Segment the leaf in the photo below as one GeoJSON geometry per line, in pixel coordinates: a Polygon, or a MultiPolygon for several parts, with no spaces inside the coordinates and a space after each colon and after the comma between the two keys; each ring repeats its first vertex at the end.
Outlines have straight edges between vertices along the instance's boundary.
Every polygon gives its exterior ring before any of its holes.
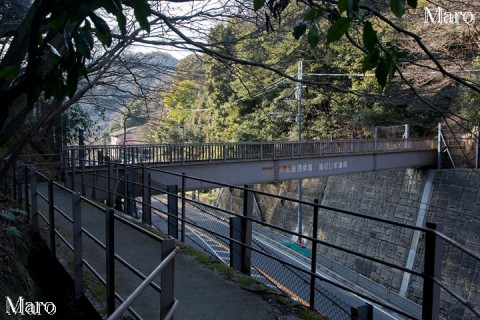
{"type": "Polygon", "coordinates": [[[151,11],[150,6],[147,1],[148,0],[132,0],[132,4],[134,11],[134,13],[135,17],[139,24],[141,28],[149,33],[150,31],[150,24],[148,20],[148,16],[150,15],[151,11]]]}
{"type": "Polygon", "coordinates": [[[386,65],[388,73],[388,76],[389,80],[392,80],[396,70],[396,64],[393,58],[393,54],[387,51],[385,54],[386,56],[386,65]]]}
{"type": "Polygon", "coordinates": [[[59,16],[55,16],[52,13],[52,19],[51,17],[50,25],[53,30],[54,31],[58,31],[63,28],[69,17],[68,9],[64,11],[63,10],[59,16]]]}
{"type": "Polygon", "coordinates": [[[362,67],[362,71],[365,72],[373,69],[377,66],[378,60],[380,56],[380,51],[378,48],[374,48],[363,60],[362,67]]]}
{"type": "Polygon", "coordinates": [[[345,34],[349,27],[351,22],[351,18],[341,17],[341,18],[335,21],[329,28],[327,32],[327,44],[334,42],[338,40],[345,34]]]}
{"type": "Polygon", "coordinates": [[[359,0],[339,0],[338,5],[339,10],[341,13],[346,11],[348,16],[353,18],[354,12],[357,12],[359,8],[358,3],[359,5],[359,0]]]}
{"type": "Polygon", "coordinates": [[[110,29],[107,24],[102,18],[98,17],[95,13],[91,13],[89,16],[96,28],[95,33],[100,42],[108,47],[111,45],[112,41],[112,34],[110,29]]]}
{"type": "Polygon", "coordinates": [[[375,45],[377,42],[377,33],[373,28],[372,24],[368,21],[366,21],[364,25],[363,36],[363,43],[366,49],[370,52],[374,49],[375,45]]]}
{"type": "Polygon", "coordinates": [[[297,41],[306,31],[307,27],[307,23],[303,22],[295,26],[293,31],[292,34],[295,38],[297,41]]]}
{"type": "Polygon", "coordinates": [[[348,8],[348,4],[349,0],[339,0],[338,3],[338,7],[340,12],[343,12],[347,11],[348,8]]]}
{"type": "Polygon", "coordinates": [[[76,48],[77,48],[77,52],[82,56],[88,59],[91,59],[91,48],[86,37],[86,34],[83,32],[75,32],[73,36],[76,48]]]}
{"type": "Polygon", "coordinates": [[[315,47],[319,43],[320,35],[317,27],[315,24],[311,24],[313,25],[311,26],[307,36],[308,42],[309,43],[311,47],[315,47]]]}
{"type": "Polygon", "coordinates": [[[265,4],[265,0],[254,0],[253,3],[255,12],[256,11],[257,11],[261,9],[264,5],[265,4]]]}
{"type": "Polygon", "coordinates": [[[6,80],[10,80],[15,78],[16,76],[20,74],[21,70],[18,66],[12,65],[11,66],[7,66],[0,69],[0,78],[2,78],[6,80]]]}
{"type": "Polygon", "coordinates": [[[405,0],[390,0],[390,7],[392,12],[399,18],[401,18],[403,15],[405,11],[405,0]]]}
{"type": "Polygon", "coordinates": [[[407,2],[410,7],[415,9],[416,7],[417,9],[418,2],[417,4],[417,0],[407,0],[407,2]]]}
{"type": "Polygon", "coordinates": [[[120,10],[117,14],[116,16],[118,24],[120,30],[122,35],[124,35],[127,33],[126,26],[126,18],[123,12],[123,11],[120,10]]]}
{"type": "Polygon", "coordinates": [[[304,17],[304,21],[308,21],[312,22],[317,19],[321,17],[324,12],[324,9],[320,8],[312,8],[306,13],[304,17]]]}
{"type": "Polygon", "coordinates": [[[380,58],[375,71],[375,74],[377,81],[382,88],[384,88],[387,82],[388,72],[389,74],[385,60],[382,58],[380,58]]]}
{"type": "Polygon", "coordinates": [[[47,43],[47,46],[52,54],[58,58],[61,58],[61,55],[55,47],[49,43],[47,43]]]}
{"type": "Polygon", "coordinates": [[[76,92],[77,91],[79,74],[78,69],[76,64],[75,63],[75,67],[71,68],[68,73],[67,75],[66,90],[67,95],[68,93],[69,98],[72,98],[76,92]]]}
{"type": "Polygon", "coordinates": [[[22,238],[22,234],[21,233],[16,227],[12,226],[5,228],[4,230],[8,235],[20,238],[22,238]]]}
{"type": "Polygon", "coordinates": [[[107,1],[102,1],[103,5],[107,12],[112,14],[116,16],[121,9],[121,4],[120,7],[116,0],[105,0],[107,1]]]}

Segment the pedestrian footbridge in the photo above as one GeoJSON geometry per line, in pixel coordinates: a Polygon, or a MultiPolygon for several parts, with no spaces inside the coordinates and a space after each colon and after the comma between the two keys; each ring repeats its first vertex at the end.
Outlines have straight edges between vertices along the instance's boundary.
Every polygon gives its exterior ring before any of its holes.
{"type": "Polygon", "coordinates": [[[216,187],[205,180],[227,183],[233,185],[258,184],[319,177],[332,175],[412,167],[428,167],[437,165],[437,139],[377,139],[375,140],[348,140],[289,142],[248,142],[226,143],[182,144],[109,145],[75,146],[65,147],[63,163],[66,175],[74,176],[83,175],[83,179],[95,179],[92,184],[106,184],[106,180],[100,178],[108,176],[109,164],[121,164],[111,174],[121,177],[125,175],[124,170],[128,167],[134,168],[131,176],[139,176],[140,169],[152,181],[165,185],[181,185],[181,174],[202,179],[202,181],[189,180],[185,190],[216,187]]]}

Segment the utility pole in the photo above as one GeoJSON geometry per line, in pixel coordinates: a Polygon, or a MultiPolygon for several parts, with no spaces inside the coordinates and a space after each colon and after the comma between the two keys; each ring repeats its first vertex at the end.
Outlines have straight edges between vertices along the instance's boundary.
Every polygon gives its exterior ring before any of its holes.
{"type": "MultiPolygon", "coordinates": [[[[296,88],[296,96],[298,104],[297,116],[296,118],[298,126],[298,137],[299,147],[301,151],[301,146],[300,144],[302,140],[302,85],[301,81],[303,78],[303,61],[300,60],[298,63],[298,71],[297,80],[298,80],[296,88]]],[[[302,235],[302,207],[300,203],[298,203],[297,213],[298,233],[302,235]]],[[[302,202],[302,179],[298,179],[298,200],[302,202]]],[[[299,240],[300,244],[302,240],[301,237],[299,240]]]]}

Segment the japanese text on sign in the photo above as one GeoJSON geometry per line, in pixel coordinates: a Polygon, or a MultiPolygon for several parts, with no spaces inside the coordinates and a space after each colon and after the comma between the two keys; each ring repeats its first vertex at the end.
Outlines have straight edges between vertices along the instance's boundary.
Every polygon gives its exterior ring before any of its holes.
{"type": "Polygon", "coordinates": [[[282,166],[280,171],[287,173],[294,173],[311,172],[315,170],[318,171],[322,171],[340,169],[346,169],[348,165],[348,161],[337,161],[333,162],[322,162],[317,165],[319,166],[315,166],[311,163],[305,164],[297,164],[282,166]]]}

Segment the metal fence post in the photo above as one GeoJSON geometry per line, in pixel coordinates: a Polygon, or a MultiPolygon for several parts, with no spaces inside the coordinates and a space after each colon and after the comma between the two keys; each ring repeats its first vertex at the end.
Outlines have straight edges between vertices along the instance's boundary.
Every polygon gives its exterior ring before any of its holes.
{"type": "Polygon", "coordinates": [[[435,231],[442,232],[444,227],[440,224],[426,222],[426,227],[433,230],[426,232],[425,239],[424,275],[425,273],[423,288],[423,296],[422,319],[427,320],[435,320],[439,318],[440,310],[440,286],[433,279],[440,279],[441,275],[441,268],[443,245],[442,239],[435,234],[435,231]]]}
{"type": "MultiPolygon", "coordinates": [[[[32,230],[34,234],[38,234],[39,233],[38,222],[38,213],[37,188],[36,173],[33,169],[30,173],[30,184],[31,206],[32,228],[32,230]]],[[[24,184],[27,186],[26,190],[28,190],[28,183],[24,184]]],[[[28,202],[27,200],[26,206],[28,209],[28,202]]],[[[26,169],[28,172],[27,168],[26,169]]]]}
{"type": "MultiPolygon", "coordinates": [[[[136,204],[134,187],[133,178],[133,170],[132,166],[127,166],[125,167],[126,171],[125,175],[126,177],[126,193],[125,197],[126,209],[126,213],[131,216],[137,218],[138,218],[137,206],[136,204]]],[[[133,148],[131,151],[132,151],[133,154],[133,148]]]]}
{"type": "Polygon", "coordinates": [[[29,170],[27,166],[24,166],[24,186],[23,184],[24,190],[24,208],[27,213],[30,213],[29,200],[29,179],[31,174],[29,174],[29,170]]]}
{"type": "Polygon", "coordinates": [[[242,242],[242,217],[230,217],[229,220],[230,232],[229,236],[231,240],[230,241],[230,265],[233,269],[238,271],[242,271],[242,245],[237,242],[242,242]]]}
{"type": "Polygon", "coordinates": [[[71,168],[71,189],[72,191],[76,191],[75,181],[76,167],[74,164],[71,168]]]}
{"type": "Polygon", "coordinates": [[[319,209],[318,205],[319,201],[318,199],[314,199],[315,207],[314,205],[313,220],[313,236],[314,241],[312,243],[312,251],[311,268],[310,291],[310,308],[315,309],[315,295],[316,279],[317,257],[317,248],[318,226],[318,215],[319,209]]]}
{"type": "Polygon", "coordinates": [[[18,202],[18,197],[17,199],[19,186],[18,171],[19,167],[16,165],[14,165],[13,168],[13,184],[12,188],[13,194],[13,199],[18,202]]]}
{"type": "Polygon", "coordinates": [[[115,309],[115,263],[114,256],[115,252],[114,237],[114,209],[108,208],[106,211],[106,251],[106,296],[107,312],[107,316],[111,315],[115,309]]]}
{"type": "Polygon", "coordinates": [[[81,207],[81,195],[78,193],[72,193],[72,205],[73,225],[74,259],[74,286],[75,296],[74,294],[75,303],[78,307],[80,305],[80,301],[83,295],[83,273],[82,266],[83,268],[82,241],[82,230],[81,207]]]}
{"type": "Polygon", "coordinates": [[[252,246],[252,219],[254,201],[253,196],[253,192],[248,189],[252,186],[245,185],[244,188],[245,188],[243,196],[243,211],[242,228],[243,236],[242,242],[244,245],[242,248],[242,272],[246,274],[250,275],[251,271],[251,251],[250,247],[252,246]]]}
{"type": "Polygon", "coordinates": [[[351,306],[351,320],[373,320],[373,306],[369,304],[367,304],[362,306],[356,307],[351,306]]]}
{"type": "Polygon", "coordinates": [[[178,186],[176,185],[168,185],[167,188],[168,197],[167,195],[168,203],[168,235],[174,238],[174,239],[178,239],[178,198],[177,200],[178,186]]]}
{"type": "Polygon", "coordinates": [[[50,246],[52,258],[56,259],[56,252],[55,231],[55,223],[54,212],[55,208],[54,203],[53,182],[53,180],[49,180],[48,183],[48,203],[49,225],[49,230],[50,246]]]}
{"type": "Polygon", "coordinates": [[[185,242],[186,224],[186,220],[185,222],[186,216],[186,174],[182,172],[182,203],[181,220],[182,218],[181,225],[181,242],[185,242]]]}
{"type": "Polygon", "coordinates": [[[442,126],[440,122],[438,125],[437,133],[438,137],[437,144],[437,169],[442,169],[442,126]]]}
{"type": "Polygon", "coordinates": [[[151,205],[151,178],[149,173],[147,173],[147,169],[146,169],[145,165],[142,165],[142,219],[143,223],[150,225],[152,224],[151,205]]]}
{"type": "MultiPolygon", "coordinates": [[[[168,314],[175,301],[174,294],[174,259],[161,271],[160,278],[161,276],[161,286],[160,311],[160,319],[164,319],[168,314]]],[[[161,255],[162,261],[171,253],[175,250],[175,243],[174,239],[167,239],[162,241],[161,248],[161,255]]]]}
{"type": "Polygon", "coordinates": [[[114,173],[113,167],[113,163],[109,161],[108,164],[108,198],[107,205],[108,207],[112,207],[115,205],[114,198],[113,181],[112,181],[114,173]]]}
{"type": "Polygon", "coordinates": [[[80,181],[81,185],[80,187],[81,195],[84,196],[86,195],[85,182],[85,161],[87,161],[83,158],[84,159],[80,159],[80,181]]]}

